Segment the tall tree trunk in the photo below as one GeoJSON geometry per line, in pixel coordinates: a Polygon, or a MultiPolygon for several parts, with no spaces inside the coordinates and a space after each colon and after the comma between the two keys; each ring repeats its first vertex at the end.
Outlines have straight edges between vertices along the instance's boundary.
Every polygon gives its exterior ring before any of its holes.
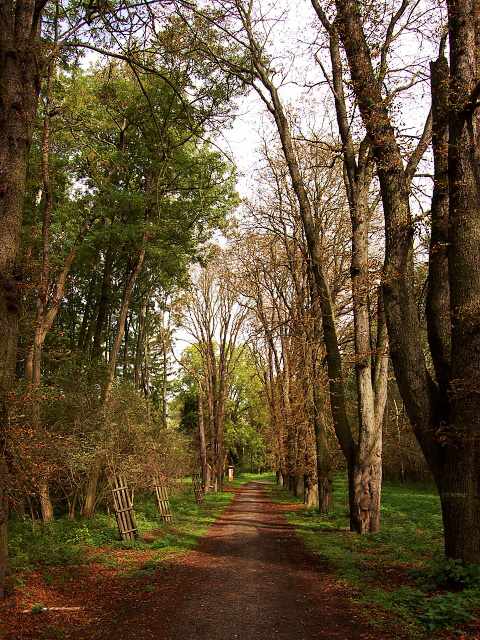
{"type": "Polygon", "coordinates": [[[94,311],[94,299],[97,280],[96,274],[93,274],[90,280],[82,320],[79,331],[77,343],[77,348],[81,351],[85,351],[90,345],[89,339],[90,337],[90,328],[92,324],[92,319],[94,311]]]}
{"type": "Polygon", "coordinates": [[[141,380],[142,364],[144,360],[145,352],[145,335],[146,337],[145,326],[149,294],[148,290],[142,301],[139,314],[138,322],[137,339],[135,351],[134,370],[134,384],[137,389],[141,389],[141,380]]]}
{"type": "Polygon", "coordinates": [[[112,276],[114,260],[114,252],[111,243],[106,252],[105,256],[101,287],[94,333],[93,337],[92,356],[93,360],[100,358],[102,351],[102,338],[103,340],[108,315],[110,300],[110,291],[112,283],[112,276]]]}
{"type": "Polygon", "coordinates": [[[429,430],[421,426],[435,424],[431,402],[431,394],[433,390],[419,339],[420,327],[416,302],[413,287],[414,277],[412,231],[412,222],[409,204],[408,181],[404,171],[402,158],[382,95],[376,79],[362,27],[358,4],[352,0],[337,0],[339,33],[346,51],[356,96],[365,127],[369,135],[381,188],[386,230],[386,252],[383,279],[383,292],[390,342],[390,351],[400,389],[411,420],[426,456],[432,461],[438,452],[429,430]]]}
{"type": "MultiPolygon", "coordinates": [[[[359,427],[359,435],[354,472],[354,516],[355,528],[359,533],[376,532],[380,530],[380,515],[382,464],[382,427],[386,395],[381,403],[377,403],[372,368],[372,361],[370,337],[370,319],[368,299],[370,287],[369,278],[368,239],[368,210],[366,193],[359,193],[355,205],[350,207],[352,222],[352,254],[351,269],[354,327],[355,362],[359,427]]],[[[381,372],[382,378],[379,382],[381,388],[386,387],[387,368],[383,367],[381,372]]],[[[380,352],[377,357],[383,357],[384,353],[380,352]]],[[[381,350],[385,345],[377,345],[381,350]]]]}
{"type": "Polygon", "coordinates": [[[471,105],[471,96],[480,86],[480,53],[477,48],[480,38],[480,4],[478,0],[448,0],[451,80],[450,93],[448,161],[449,191],[449,241],[448,258],[452,328],[451,335],[451,371],[449,391],[451,433],[447,435],[447,450],[442,471],[440,491],[445,530],[447,555],[467,561],[480,563],[480,219],[479,214],[480,192],[480,114],[471,105]]]}
{"type": "Polygon", "coordinates": [[[369,307],[370,286],[368,236],[370,213],[368,203],[369,190],[372,179],[372,174],[368,141],[364,140],[359,146],[357,154],[352,135],[344,89],[343,66],[338,32],[335,24],[330,22],[318,0],[312,0],[312,4],[319,18],[329,35],[329,46],[332,74],[332,82],[337,122],[342,145],[344,177],[352,228],[352,245],[351,271],[354,330],[355,363],[359,433],[355,465],[353,472],[353,527],[360,533],[379,531],[380,525],[381,479],[382,471],[382,428],[386,397],[386,380],[388,369],[384,360],[386,345],[383,340],[378,349],[374,363],[372,363],[371,330],[369,307]],[[374,366],[378,361],[377,376],[373,375],[374,366]]]}
{"type": "Polygon", "coordinates": [[[42,63],[38,46],[38,21],[40,16],[35,14],[35,2],[26,0],[15,10],[14,2],[5,2],[1,8],[2,27],[0,31],[0,334],[2,338],[0,342],[0,598],[3,597],[8,554],[7,543],[8,502],[7,494],[8,468],[5,456],[6,444],[6,426],[8,422],[8,411],[7,396],[14,381],[20,301],[15,268],[19,247],[25,189],[27,161],[36,113],[42,68],[42,63]]]}
{"type": "MultiPolygon", "coordinates": [[[[241,17],[249,40],[252,53],[252,61],[256,74],[270,96],[270,101],[260,92],[261,96],[275,120],[293,189],[297,200],[313,276],[314,293],[318,298],[318,305],[321,315],[323,336],[326,349],[326,356],[329,381],[330,399],[334,428],[341,448],[350,471],[349,477],[352,484],[349,493],[351,499],[350,510],[352,519],[355,510],[353,502],[353,470],[355,463],[356,447],[346,409],[345,392],[341,357],[336,330],[332,297],[328,281],[324,270],[322,246],[308,194],[303,180],[295,150],[289,123],[284,107],[277,89],[274,85],[259,54],[261,47],[256,43],[249,13],[241,10],[241,17]]],[[[355,529],[353,519],[351,523],[355,529]]]]}
{"type": "Polygon", "coordinates": [[[216,479],[215,483],[216,491],[223,491],[224,469],[224,438],[225,416],[225,404],[226,400],[225,395],[224,381],[219,381],[217,392],[217,396],[215,404],[215,414],[214,418],[215,428],[214,444],[215,456],[216,459],[214,469],[216,479]]]}
{"type": "Polygon", "coordinates": [[[124,380],[128,379],[128,368],[129,364],[128,359],[128,354],[129,338],[131,322],[130,323],[129,318],[127,314],[124,326],[124,336],[123,355],[122,372],[122,376],[124,380]]]}
{"type": "Polygon", "coordinates": [[[316,459],[318,507],[320,512],[324,514],[328,513],[331,502],[331,492],[332,488],[331,473],[331,465],[330,456],[328,448],[327,433],[325,422],[325,417],[327,409],[326,404],[318,387],[318,383],[314,385],[314,417],[313,421],[314,425],[316,449],[316,459]]]}
{"type": "Polygon", "coordinates": [[[448,256],[449,238],[449,207],[448,144],[449,134],[448,130],[449,110],[449,66],[446,58],[442,55],[430,65],[431,77],[432,112],[432,145],[434,164],[434,184],[431,205],[431,231],[429,253],[429,267],[426,306],[426,317],[429,343],[431,347],[432,358],[441,397],[447,398],[451,363],[451,337],[450,292],[448,256]]]}
{"type": "Polygon", "coordinates": [[[165,310],[162,317],[161,337],[162,343],[162,383],[161,387],[162,419],[162,424],[165,428],[167,425],[167,407],[168,403],[167,399],[168,381],[168,353],[170,341],[170,331],[171,315],[168,311],[168,320],[165,324],[165,310]]]}
{"type": "Polygon", "coordinates": [[[218,480],[219,476],[218,472],[220,467],[220,454],[218,426],[218,380],[217,361],[214,349],[213,340],[208,340],[205,354],[206,358],[207,396],[209,421],[211,442],[212,446],[212,456],[211,454],[212,466],[213,486],[216,493],[219,489],[219,485],[218,480]]]}
{"type": "MultiPolygon", "coordinates": [[[[146,235],[144,235],[135,265],[127,281],[122,298],[122,300],[115,339],[111,350],[107,373],[102,394],[102,408],[103,418],[105,420],[115,376],[117,361],[125,329],[125,323],[135,283],[143,265],[145,254],[145,249],[146,235]]],[[[89,473],[87,484],[85,500],[82,512],[85,517],[90,517],[94,514],[97,497],[97,490],[102,468],[103,462],[101,455],[96,455],[93,465],[89,473]]]]}
{"type": "Polygon", "coordinates": [[[313,284],[311,281],[311,301],[313,314],[312,323],[312,345],[310,346],[312,399],[313,417],[313,424],[315,436],[317,483],[318,506],[320,513],[324,514],[328,513],[330,507],[332,486],[331,473],[331,459],[328,444],[326,419],[329,409],[326,395],[323,389],[325,374],[319,356],[323,351],[321,344],[321,328],[319,311],[317,307],[318,303],[312,289],[313,284]]]}
{"type": "Polygon", "coordinates": [[[208,491],[209,478],[208,477],[208,467],[207,452],[204,417],[204,397],[201,385],[199,383],[198,400],[198,424],[199,446],[200,459],[204,492],[208,491]]]}
{"type": "Polygon", "coordinates": [[[89,471],[85,493],[84,503],[82,509],[82,515],[86,518],[90,518],[94,516],[97,500],[98,484],[100,480],[102,467],[101,457],[97,454],[89,471]]]}
{"type": "Polygon", "coordinates": [[[38,493],[40,504],[43,523],[47,523],[52,521],[54,517],[53,509],[53,505],[51,501],[48,481],[44,479],[38,482],[38,493]]]}
{"type": "MultiPolygon", "coordinates": [[[[448,350],[448,337],[432,330],[432,318],[429,323],[430,348],[438,377],[437,384],[433,382],[426,366],[413,286],[414,277],[412,221],[409,206],[408,181],[403,166],[402,158],[386,106],[376,82],[358,3],[353,0],[336,0],[341,35],[349,63],[353,85],[363,120],[371,142],[381,188],[386,231],[386,255],[383,287],[392,358],[401,395],[416,435],[438,486],[442,504],[447,556],[480,563],[480,393],[480,317],[478,311],[480,292],[480,223],[478,217],[479,190],[477,125],[475,112],[478,93],[478,62],[476,58],[478,34],[478,0],[449,0],[450,82],[448,166],[449,182],[449,238],[448,261],[451,331],[451,370],[438,368],[448,350]],[[445,382],[445,372],[448,377],[448,396],[440,389],[445,382]],[[439,354],[439,342],[430,338],[441,335],[439,354]]],[[[436,242],[444,227],[444,207],[440,206],[443,162],[436,162],[436,190],[432,214],[436,242]]],[[[436,117],[434,154],[445,144],[442,121],[436,117]]],[[[441,318],[445,318],[446,291],[437,295],[436,303],[442,306],[441,318]]],[[[445,270],[445,260],[437,264],[429,257],[432,277],[438,267],[445,270]]],[[[429,296],[433,296],[434,281],[431,277],[429,296]]],[[[432,90],[436,74],[432,74],[432,90]]]]}
{"type": "Polygon", "coordinates": [[[145,235],[142,241],[142,245],[137,257],[136,263],[127,281],[124,291],[118,320],[117,331],[113,345],[110,353],[110,357],[107,371],[107,375],[103,391],[103,402],[104,406],[108,403],[115,376],[116,366],[121,344],[124,336],[126,320],[134,287],[138,276],[142,268],[145,255],[145,244],[146,238],[145,235]]]}

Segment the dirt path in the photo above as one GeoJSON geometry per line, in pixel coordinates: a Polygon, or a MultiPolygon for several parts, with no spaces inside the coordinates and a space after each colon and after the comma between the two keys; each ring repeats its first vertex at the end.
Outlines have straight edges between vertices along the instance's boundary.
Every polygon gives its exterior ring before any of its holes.
{"type": "Polygon", "coordinates": [[[129,579],[113,580],[106,569],[97,568],[95,573],[65,584],[61,592],[49,595],[57,601],[82,605],[79,612],[47,612],[39,616],[22,615],[13,633],[6,636],[10,640],[248,640],[361,640],[387,638],[393,640],[402,636],[390,633],[386,636],[366,625],[342,588],[321,562],[307,551],[283,515],[286,506],[273,504],[269,498],[266,487],[260,483],[251,483],[237,490],[233,503],[210,529],[196,550],[175,558],[167,564],[160,564],[154,575],[140,580],[129,579]]]}
{"type": "MultiPolygon", "coordinates": [[[[173,565],[165,576],[160,578],[161,585],[154,602],[149,601],[148,606],[140,605],[133,610],[120,612],[115,621],[115,636],[122,639],[191,640],[308,640],[314,639],[351,640],[372,638],[371,631],[365,630],[344,593],[315,558],[308,553],[282,514],[282,506],[273,504],[268,498],[265,488],[259,483],[249,483],[238,492],[231,506],[211,528],[197,549],[184,557],[180,563],[173,565]]],[[[101,635],[102,640],[111,636],[101,635]]]]}
{"type": "Polygon", "coordinates": [[[184,564],[185,582],[174,614],[165,626],[165,640],[255,640],[306,640],[323,638],[344,640],[366,638],[368,634],[362,635],[360,627],[346,597],[324,573],[318,563],[305,549],[280,512],[281,507],[272,504],[260,483],[250,483],[238,493],[232,505],[204,539],[197,551],[187,557],[184,564]]]}

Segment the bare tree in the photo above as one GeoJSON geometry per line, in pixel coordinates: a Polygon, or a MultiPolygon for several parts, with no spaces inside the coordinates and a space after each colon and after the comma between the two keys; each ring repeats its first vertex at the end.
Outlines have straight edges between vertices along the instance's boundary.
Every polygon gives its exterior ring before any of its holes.
{"type": "MultiPolygon", "coordinates": [[[[293,191],[297,200],[311,268],[313,290],[320,315],[327,362],[333,420],[337,437],[347,462],[349,483],[351,528],[359,532],[374,531],[379,527],[381,480],[381,427],[385,405],[387,368],[386,347],[386,333],[382,331],[380,322],[379,341],[375,365],[371,361],[370,329],[367,300],[368,280],[368,249],[367,240],[368,218],[367,196],[369,183],[368,146],[364,145],[359,160],[359,166],[365,163],[365,173],[354,183],[347,181],[347,188],[353,212],[352,220],[355,234],[352,261],[357,369],[360,434],[359,443],[355,442],[346,407],[344,375],[334,310],[333,298],[323,257],[321,240],[315,218],[315,212],[304,178],[290,122],[275,79],[278,74],[269,58],[267,48],[271,29],[264,29],[264,17],[255,12],[255,3],[236,0],[219,2],[223,12],[221,17],[213,18],[206,12],[200,13],[207,22],[215,22],[245,54],[246,62],[238,62],[205,47],[215,62],[229,69],[255,90],[273,118],[277,128],[293,191]]],[[[345,165],[351,172],[355,168],[345,165]]]]}
{"type": "Polygon", "coordinates": [[[221,490],[225,465],[224,434],[226,405],[232,374],[242,348],[238,341],[245,318],[245,309],[239,305],[236,292],[230,284],[227,263],[227,254],[218,250],[215,262],[223,261],[223,265],[217,267],[210,263],[193,276],[194,291],[185,304],[184,326],[194,339],[194,347],[200,355],[203,371],[203,379],[200,390],[205,396],[205,405],[206,411],[201,413],[208,422],[212,448],[211,459],[214,476],[213,480],[215,491],[221,490]]]}

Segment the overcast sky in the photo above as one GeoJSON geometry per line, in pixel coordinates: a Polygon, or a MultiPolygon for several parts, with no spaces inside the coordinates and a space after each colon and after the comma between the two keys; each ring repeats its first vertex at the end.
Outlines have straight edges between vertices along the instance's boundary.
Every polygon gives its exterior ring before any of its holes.
{"type": "MultiPolygon", "coordinates": [[[[326,136],[337,135],[331,94],[320,68],[313,59],[313,51],[318,49],[313,43],[318,42],[319,22],[309,0],[300,0],[293,2],[286,0],[256,0],[257,5],[268,15],[270,26],[275,23],[270,39],[268,51],[274,58],[276,67],[290,70],[281,88],[281,95],[287,107],[300,114],[298,121],[304,133],[323,131],[326,136]],[[314,88],[306,88],[307,84],[316,84],[314,88]]],[[[272,140],[277,138],[271,118],[264,105],[253,92],[248,96],[238,101],[238,114],[231,129],[226,129],[216,141],[233,159],[239,171],[238,188],[241,195],[247,198],[255,189],[255,171],[259,162],[258,150],[263,135],[272,140]]],[[[397,69],[392,81],[396,84],[405,84],[412,78],[419,80],[428,68],[428,63],[436,54],[437,40],[425,38],[425,29],[435,27],[427,23],[423,30],[404,33],[392,49],[392,69],[397,69]]],[[[406,137],[418,133],[422,129],[430,104],[428,83],[422,82],[402,94],[402,99],[396,110],[397,124],[406,137]]],[[[329,68],[328,52],[324,51],[319,53],[324,61],[325,67],[329,68]]],[[[421,0],[418,4],[419,13],[426,7],[429,0],[421,0]]],[[[385,4],[398,8],[398,0],[386,0],[385,4]]]]}

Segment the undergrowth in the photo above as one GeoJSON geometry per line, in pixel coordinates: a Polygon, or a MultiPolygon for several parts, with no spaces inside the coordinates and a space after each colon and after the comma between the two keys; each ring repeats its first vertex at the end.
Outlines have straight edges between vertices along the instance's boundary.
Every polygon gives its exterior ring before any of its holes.
{"type": "MultiPolygon", "coordinates": [[[[21,574],[34,570],[42,570],[48,578],[47,568],[100,562],[113,569],[119,567],[119,561],[113,552],[121,550],[152,550],[159,561],[166,556],[193,548],[209,526],[232,500],[233,494],[228,490],[217,494],[209,493],[201,505],[195,502],[191,488],[191,482],[187,478],[182,487],[169,497],[174,518],[172,523],[166,524],[161,521],[153,495],[139,496],[135,502],[135,515],[140,535],[137,540],[130,542],[120,540],[114,516],[100,511],[91,519],[70,520],[63,516],[47,524],[37,523],[33,525],[30,519],[11,521],[9,531],[9,542],[10,564],[13,574],[17,576],[17,583],[22,581],[21,574]],[[142,539],[142,533],[154,532],[148,542],[142,539]]],[[[250,473],[235,480],[232,486],[238,486],[253,479],[250,473]]]]}
{"type": "MultiPolygon", "coordinates": [[[[384,482],[382,501],[382,527],[380,533],[361,536],[349,532],[348,519],[347,486],[343,477],[337,477],[334,482],[334,501],[330,514],[321,516],[317,510],[308,509],[291,511],[287,516],[310,549],[329,562],[341,580],[354,589],[358,600],[393,615],[412,637],[432,637],[432,633],[446,630],[459,632],[475,620],[480,611],[480,568],[443,559],[442,521],[438,495],[432,487],[410,486],[384,482]]],[[[297,501],[287,491],[276,486],[272,489],[275,500],[282,502],[297,501]]]]}

